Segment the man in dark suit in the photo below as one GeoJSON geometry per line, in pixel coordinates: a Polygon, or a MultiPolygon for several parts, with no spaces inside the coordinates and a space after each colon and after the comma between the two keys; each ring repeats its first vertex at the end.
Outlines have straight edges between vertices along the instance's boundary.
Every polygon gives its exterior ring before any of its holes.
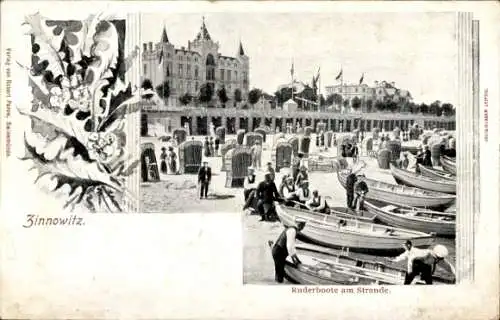
{"type": "Polygon", "coordinates": [[[212,172],[211,174],[211,169],[208,165],[208,161],[204,161],[202,167],[200,167],[198,174],[198,182],[200,185],[200,199],[204,198],[203,197],[207,198],[207,196],[209,185],[211,180],[212,172]]]}

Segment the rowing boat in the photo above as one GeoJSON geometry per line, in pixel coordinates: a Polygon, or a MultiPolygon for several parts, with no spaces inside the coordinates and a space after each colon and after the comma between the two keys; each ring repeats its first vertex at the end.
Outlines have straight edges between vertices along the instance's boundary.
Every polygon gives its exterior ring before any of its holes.
{"type": "MultiPolygon", "coordinates": [[[[306,244],[296,244],[297,255],[302,263],[295,265],[288,257],[285,266],[285,273],[287,280],[296,284],[319,285],[404,285],[405,269],[389,261],[375,261],[376,257],[373,257],[373,260],[361,259],[351,254],[345,256],[345,252],[336,251],[306,244]]],[[[451,284],[455,283],[455,277],[448,274],[444,276],[433,276],[433,283],[438,284],[451,284]]],[[[413,280],[415,284],[422,284],[422,280],[418,279],[413,280]]],[[[272,241],[268,244],[272,247],[272,241]]]]}
{"type": "Polygon", "coordinates": [[[437,179],[428,177],[406,170],[397,167],[391,164],[391,173],[396,181],[396,182],[400,184],[423,189],[451,194],[456,194],[456,182],[446,179],[437,179]]]}
{"type": "Polygon", "coordinates": [[[421,175],[432,178],[442,179],[447,180],[456,181],[456,176],[452,175],[452,174],[442,170],[437,169],[433,167],[429,167],[421,165],[422,164],[417,164],[421,175]]]}
{"type": "Polygon", "coordinates": [[[372,200],[370,201],[365,201],[364,206],[366,210],[377,216],[377,220],[392,226],[404,228],[429,233],[434,233],[441,236],[454,237],[456,232],[456,215],[451,213],[444,213],[402,205],[394,205],[372,200]]]}
{"type": "Polygon", "coordinates": [[[441,156],[440,159],[441,165],[445,171],[446,171],[454,175],[456,175],[456,163],[454,159],[446,156],[441,156]]]}
{"type": "MultiPolygon", "coordinates": [[[[425,208],[440,208],[448,206],[455,200],[455,196],[453,195],[401,185],[397,185],[366,178],[364,180],[368,186],[369,190],[365,197],[366,199],[379,200],[389,203],[400,204],[405,204],[411,206],[425,208]]],[[[346,186],[346,182],[349,171],[345,170],[337,172],[338,180],[345,189],[346,186]]]]}
{"type": "Polygon", "coordinates": [[[294,226],[296,218],[301,218],[307,221],[305,227],[299,232],[299,236],[312,242],[329,247],[339,248],[349,248],[353,251],[364,252],[373,252],[391,255],[397,254],[403,252],[402,244],[407,240],[411,240],[416,247],[427,247],[433,243],[434,239],[434,235],[416,231],[390,227],[383,225],[366,222],[355,219],[341,218],[334,215],[326,215],[322,218],[317,217],[303,211],[293,208],[276,205],[276,211],[281,222],[286,226],[294,226]]]}
{"type": "MultiPolygon", "coordinates": [[[[340,207],[330,207],[330,215],[333,215],[337,217],[344,218],[352,219],[352,218],[367,222],[374,222],[376,215],[364,210],[359,212],[346,208],[340,207]]],[[[323,219],[327,218],[328,220],[328,215],[322,213],[316,212],[302,208],[289,206],[284,206],[284,208],[292,210],[300,211],[304,215],[308,216],[312,218],[323,219]]]]}

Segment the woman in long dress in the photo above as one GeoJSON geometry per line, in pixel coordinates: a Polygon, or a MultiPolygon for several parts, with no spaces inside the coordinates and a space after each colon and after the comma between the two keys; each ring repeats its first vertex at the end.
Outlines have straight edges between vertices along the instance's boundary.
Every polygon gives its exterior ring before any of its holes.
{"type": "Polygon", "coordinates": [[[173,148],[171,147],[169,150],[169,167],[171,174],[176,174],[177,172],[177,164],[176,160],[177,156],[173,148]]]}
{"type": "Polygon", "coordinates": [[[161,148],[162,152],[160,156],[161,162],[161,166],[160,171],[161,169],[162,174],[167,174],[167,162],[166,164],[167,154],[166,149],[167,148],[163,147],[161,148]]]}
{"type": "Polygon", "coordinates": [[[208,137],[205,137],[204,146],[204,156],[206,157],[210,157],[210,148],[209,144],[208,137]]]}

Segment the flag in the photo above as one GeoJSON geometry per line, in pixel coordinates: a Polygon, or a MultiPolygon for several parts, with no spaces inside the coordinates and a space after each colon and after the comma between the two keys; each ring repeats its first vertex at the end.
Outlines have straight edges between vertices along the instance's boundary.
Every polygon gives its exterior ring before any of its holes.
{"type": "Polygon", "coordinates": [[[343,71],[342,68],[335,80],[337,80],[341,79],[343,74],[343,71]]]}
{"type": "Polygon", "coordinates": [[[362,84],[364,79],[364,73],[363,73],[359,81],[359,84],[362,84]]]}
{"type": "Polygon", "coordinates": [[[290,69],[291,74],[292,78],[294,74],[294,63],[292,60],[291,71],[290,69]]]}

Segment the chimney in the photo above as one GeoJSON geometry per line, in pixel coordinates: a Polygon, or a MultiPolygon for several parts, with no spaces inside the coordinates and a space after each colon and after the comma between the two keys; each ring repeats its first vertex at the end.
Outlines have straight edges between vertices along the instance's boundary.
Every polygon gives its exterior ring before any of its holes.
{"type": "Polygon", "coordinates": [[[149,50],[152,51],[153,51],[153,43],[151,42],[149,42],[149,50]]]}
{"type": "Polygon", "coordinates": [[[143,43],[143,51],[146,52],[147,50],[147,43],[143,43]]]}

